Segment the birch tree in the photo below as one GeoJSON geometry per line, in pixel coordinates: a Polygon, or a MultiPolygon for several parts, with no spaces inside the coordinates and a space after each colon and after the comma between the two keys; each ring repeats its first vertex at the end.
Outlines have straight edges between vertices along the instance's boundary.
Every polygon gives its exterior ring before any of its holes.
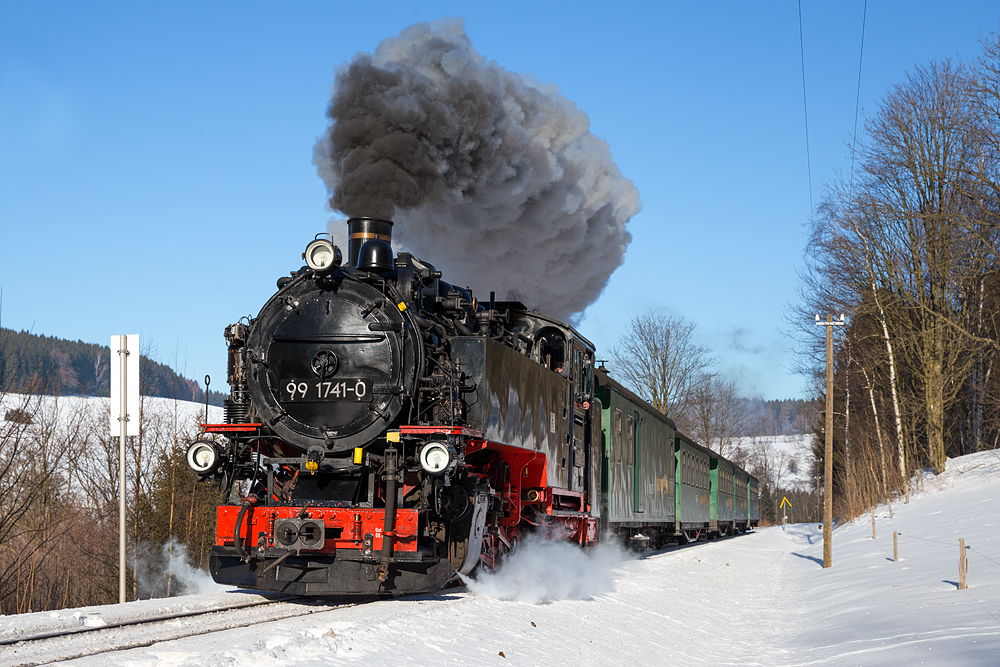
{"type": "Polygon", "coordinates": [[[891,90],[874,116],[867,121],[859,173],[853,188],[842,184],[832,187],[810,240],[811,274],[807,283],[811,306],[834,307],[875,318],[885,352],[879,363],[887,365],[899,468],[904,477],[908,472],[903,450],[923,443],[919,458],[942,472],[951,435],[945,431],[948,415],[976,362],[994,342],[970,329],[970,307],[983,277],[997,270],[995,220],[987,203],[989,192],[979,174],[996,170],[989,148],[990,127],[979,114],[969,70],[945,61],[917,69],[891,90]]]}

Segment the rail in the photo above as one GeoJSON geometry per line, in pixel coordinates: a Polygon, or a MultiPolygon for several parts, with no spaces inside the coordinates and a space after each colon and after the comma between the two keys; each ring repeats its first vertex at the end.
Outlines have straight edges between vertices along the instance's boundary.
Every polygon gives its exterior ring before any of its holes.
{"type": "Polygon", "coordinates": [[[81,626],[0,639],[0,667],[27,667],[60,661],[150,646],[156,643],[254,625],[260,623],[307,615],[355,605],[363,601],[355,600],[348,603],[331,603],[330,599],[286,596],[278,599],[271,598],[189,611],[175,612],[103,624],[98,626],[81,626]],[[198,618],[198,623],[177,623],[178,620],[198,618]]]}

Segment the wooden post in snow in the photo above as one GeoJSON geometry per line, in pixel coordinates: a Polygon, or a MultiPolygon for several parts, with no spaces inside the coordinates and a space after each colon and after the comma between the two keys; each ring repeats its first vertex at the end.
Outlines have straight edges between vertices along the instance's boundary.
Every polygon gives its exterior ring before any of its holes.
{"type": "Polygon", "coordinates": [[[896,562],[898,561],[898,532],[893,531],[893,561],[896,562]]]}
{"type": "Polygon", "coordinates": [[[967,589],[967,575],[968,565],[966,553],[967,547],[966,547],[964,538],[959,540],[960,551],[959,562],[959,590],[963,590],[967,589]]]}

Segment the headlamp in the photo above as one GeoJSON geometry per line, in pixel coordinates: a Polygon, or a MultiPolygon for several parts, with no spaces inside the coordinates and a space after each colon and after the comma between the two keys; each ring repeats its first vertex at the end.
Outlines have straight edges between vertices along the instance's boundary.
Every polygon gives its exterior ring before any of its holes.
{"type": "Polygon", "coordinates": [[[210,441],[196,441],[191,444],[186,453],[186,461],[191,469],[200,474],[204,474],[212,472],[220,466],[222,461],[222,457],[217,444],[210,441]]]}
{"type": "Polygon", "coordinates": [[[340,266],[342,259],[341,251],[330,241],[326,239],[316,239],[308,244],[303,255],[307,265],[311,269],[318,272],[328,272],[333,270],[340,266]]]}
{"type": "Polygon", "coordinates": [[[420,452],[419,459],[420,464],[424,471],[430,474],[439,475],[444,473],[454,465],[457,456],[453,447],[446,443],[436,441],[432,441],[425,444],[420,452]]]}

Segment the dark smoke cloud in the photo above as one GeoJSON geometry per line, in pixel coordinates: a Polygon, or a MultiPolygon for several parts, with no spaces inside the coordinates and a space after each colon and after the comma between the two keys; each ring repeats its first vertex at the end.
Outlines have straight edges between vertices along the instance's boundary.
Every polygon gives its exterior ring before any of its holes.
{"type": "Polygon", "coordinates": [[[331,193],[330,207],[349,216],[363,215],[395,220],[394,242],[436,265],[451,283],[471,286],[482,299],[492,290],[501,298],[516,298],[550,316],[568,317],[581,312],[600,295],[611,274],[622,264],[630,237],[625,225],[639,209],[638,191],[613,162],[607,143],[589,133],[589,117],[556,90],[487,61],[475,51],[460,19],[414,25],[380,43],[373,54],[360,53],[338,71],[328,114],[332,122],[315,147],[314,163],[331,193]]]}

